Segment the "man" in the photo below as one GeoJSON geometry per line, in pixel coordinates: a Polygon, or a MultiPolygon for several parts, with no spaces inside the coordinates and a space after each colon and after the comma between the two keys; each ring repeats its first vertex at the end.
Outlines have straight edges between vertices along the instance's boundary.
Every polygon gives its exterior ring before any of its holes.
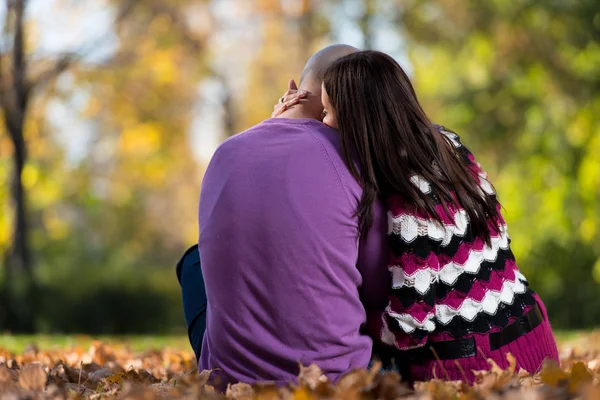
{"type": "Polygon", "coordinates": [[[351,369],[368,367],[373,341],[360,331],[366,320],[366,310],[386,307],[389,282],[387,267],[387,221],[381,205],[375,208],[375,221],[370,231],[360,235],[356,210],[362,190],[344,164],[337,132],[321,123],[321,82],[326,68],[335,60],[357,50],[351,46],[335,45],[319,51],[306,64],[299,87],[309,94],[298,105],[227,140],[217,149],[207,169],[203,182],[199,208],[199,254],[192,248],[178,265],[178,276],[182,285],[184,305],[192,344],[199,358],[199,369],[217,369],[216,374],[226,382],[240,381],[251,383],[261,381],[287,383],[297,376],[300,364],[316,363],[330,379],[334,380],[351,369]],[[204,285],[208,302],[204,301],[204,285]],[[206,322],[206,331],[199,346],[206,322]]]}

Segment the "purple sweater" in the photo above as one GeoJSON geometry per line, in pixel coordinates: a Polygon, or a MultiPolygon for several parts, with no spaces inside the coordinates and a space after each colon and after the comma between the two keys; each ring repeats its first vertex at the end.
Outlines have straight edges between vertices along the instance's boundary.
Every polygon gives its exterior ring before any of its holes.
{"type": "Polygon", "coordinates": [[[385,308],[390,280],[387,268],[387,220],[382,204],[376,204],[374,226],[368,234],[360,236],[355,211],[361,195],[361,188],[344,165],[337,132],[315,120],[278,118],[268,120],[225,141],[216,151],[207,169],[202,186],[199,210],[199,248],[208,301],[207,324],[198,369],[220,369],[220,376],[226,381],[272,381],[279,383],[293,381],[299,372],[299,363],[306,365],[316,363],[331,380],[351,369],[368,367],[373,341],[360,331],[366,320],[366,311],[385,308]]]}

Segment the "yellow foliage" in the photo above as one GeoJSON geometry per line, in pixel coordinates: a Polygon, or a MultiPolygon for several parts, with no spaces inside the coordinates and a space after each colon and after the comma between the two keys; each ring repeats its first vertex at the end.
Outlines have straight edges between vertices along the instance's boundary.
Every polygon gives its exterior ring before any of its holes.
{"type": "Polygon", "coordinates": [[[581,112],[578,116],[569,126],[566,136],[570,143],[576,146],[581,146],[584,142],[589,136],[591,132],[591,123],[592,121],[590,117],[587,112],[581,112]]]}
{"type": "Polygon", "coordinates": [[[154,18],[151,23],[149,29],[152,34],[157,35],[163,35],[168,34],[171,26],[170,18],[166,15],[161,15],[154,18]]]}
{"type": "Polygon", "coordinates": [[[176,77],[177,69],[175,65],[176,58],[175,58],[173,53],[169,51],[159,51],[146,58],[148,63],[148,67],[153,71],[158,82],[162,84],[170,84],[174,82],[176,77]]]}
{"type": "Polygon", "coordinates": [[[9,241],[11,237],[11,232],[12,214],[11,210],[8,206],[9,201],[6,201],[0,209],[0,214],[3,216],[0,219],[0,252],[2,252],[9,247],[9,241]]]}
{"type": "Polygon", "coordinates": [[[155,186],[159,185],[162,181],[166,179],[168,171],[168,166],[164,162],[156,161],[154,162],[146,163],[143,169],[143,178],[149,186],[155,186]]]}
{"type": "Polygon", "coordinates": [[[150,123],[144,123],[135,125],[122,131],[120,139],[120,150],[127,154],[129,156],[133,156],[137,158],[144,158],[154,153],[158,150],[161,143],[160,128],[156,124],[150,123]]]}
{"type": "Polygon", "coordinates": [[[28,164],[24,166],[22,173],[22,180],[24,188],[28,190],[34,187],[38,181],[39,175],[39,170],[34,165],[28,164]]]}
{"type": "Polygon", "coordinates": [[[101,110],[101,103],[98,99],[94,97],[90,97],[90,98],[87,105],[82,114],[83,117],[87,118],[91,118],[97,115],[101,110]]]}
{"type": "Polygon", "coordinates": [[[280,12],[281,10],[281,1],[279,0],[258,0],[257,3],[257,7],[260,13],[261,12],[267,13],[280,12]]]}
{"type": "Polygon", "coordinates": [[[597,228],[595,220],[588,216],[581,223],[579,227],[579,232],[580,236],[584,242],[591,242],[596,236],[597,228]]]}

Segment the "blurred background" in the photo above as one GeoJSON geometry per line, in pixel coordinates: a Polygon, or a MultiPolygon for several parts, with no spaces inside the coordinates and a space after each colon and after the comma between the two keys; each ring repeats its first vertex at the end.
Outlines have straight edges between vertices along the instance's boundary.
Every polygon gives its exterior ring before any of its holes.
{"type": "Polygon", "coordinates": [[[518,264],[545,301],[555,328],[571,329],[588,328],[600,324],[600,2],[596,0],[122,0],[6,0],[0,7],[0,244],[0,332],[26,332],[111,334],[184,332],[184,322],[174,266],[185,249],[197,240],[196,210],[203,171],[220,141],[268,117],[290,78],[298,79],[305,61],[313,52],[333,42],[388,52],[400,62],[412,78],[422,105],[433,120],[458,132],[483,165],[499,192],[518,264]]]}

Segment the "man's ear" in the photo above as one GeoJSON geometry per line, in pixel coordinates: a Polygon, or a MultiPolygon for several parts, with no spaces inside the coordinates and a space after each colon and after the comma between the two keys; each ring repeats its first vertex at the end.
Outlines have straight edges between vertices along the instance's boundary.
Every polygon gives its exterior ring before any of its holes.
{"type": "Polygon", "coordinates": [[[295,79],[290,79],[290,81],[288,83],[288,90],[298,90],[298,88],[294,80],[295,79]]]}

